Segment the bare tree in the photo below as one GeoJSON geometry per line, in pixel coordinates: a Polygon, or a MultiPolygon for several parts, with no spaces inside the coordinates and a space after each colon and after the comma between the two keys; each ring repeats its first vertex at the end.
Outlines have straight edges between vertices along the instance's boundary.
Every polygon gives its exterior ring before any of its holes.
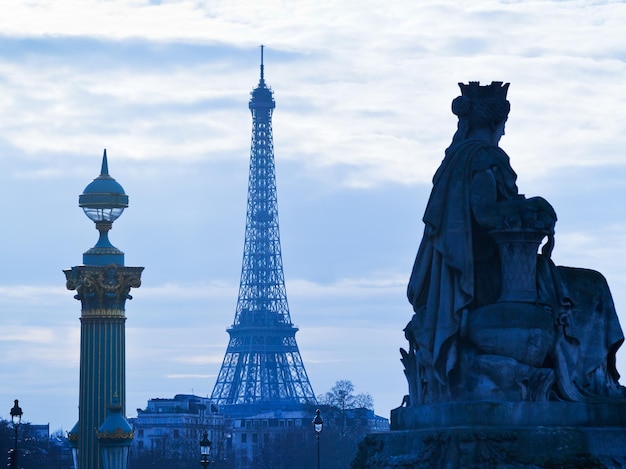
{"type": "Polygon", "coordinates": [[[331,389],[331,390],[317,397],[318,403],[325,405],[333,406],[339,408],[342,412],[348,409],[365,408],[372,411],[374,408],[372,396],[368,393],[364,393],[354,394],[354,386],[352,382],[348,380],[338,380],[331,389]]]}

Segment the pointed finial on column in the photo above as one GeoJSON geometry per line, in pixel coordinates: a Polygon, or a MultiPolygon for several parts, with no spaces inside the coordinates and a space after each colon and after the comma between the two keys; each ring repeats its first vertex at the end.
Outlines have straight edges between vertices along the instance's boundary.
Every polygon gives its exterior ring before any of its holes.
{"type": "Polygon", "coordinates": [[[100,176],[107,176],[109,175],[108,170],[108,166],[106,149],[104,149],[103,159],[102,161],[101,172],[100,176]]]}

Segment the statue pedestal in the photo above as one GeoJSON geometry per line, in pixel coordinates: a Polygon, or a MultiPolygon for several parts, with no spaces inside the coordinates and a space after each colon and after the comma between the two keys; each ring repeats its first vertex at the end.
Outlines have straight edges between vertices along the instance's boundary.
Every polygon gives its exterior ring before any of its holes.
{"type": "Polygon", "coordinates": [[[481,402],[454,402],[394,409],[391,413],[391,432],[370,434],[361,443],[358,452],[351,469],[466,468],[626,468],[626,403],[514,402],[481,402]]]}

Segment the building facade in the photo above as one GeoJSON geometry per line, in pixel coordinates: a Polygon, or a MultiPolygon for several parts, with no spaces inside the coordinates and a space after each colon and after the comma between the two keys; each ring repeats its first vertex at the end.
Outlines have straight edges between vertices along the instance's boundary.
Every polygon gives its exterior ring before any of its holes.
{"type": "MultiPolygon", "coordinates": [[[[218,469],[306,469],[316,462],[316,436],[312,423],[315,413],[316,406],[305,406],[298,410],[263,410],[256,412],[240,407],[240,413],[226,416],[207,398],[191,395],[180,394],[170,398],[155,398],[149,400],[145,409],[137,409],[137,418],[130,419],[135,434],[131,454],[132,467],[138,469],[153,467],[183,468],[197,464],[199,457],[199,443],[205,431],[211,443],[211,467],[218,469]]],[[[325,462],[324,468],[346,468],[354,456],[359,441],[368,433],[389,431],[389,421],[368,409],[341,409],[330,406],[321,406],[325,424],[321,436],[323,457],[330,459],[325,462]]]]}
{"type": "Polygon", "coordinates": [[[218,461],[224,458],[230,444],[226,437],[228,430],[225,421],[224,416],[217,413],[217,408],[211,404],[209,398],[184,394],[180,394],[170,398],[154,398],[149,400],[145,409],[137,409],[137,417],[130,420],[135,434],[130,458],[136,459],[166,460],[199,460],[199,443],[204,433],[208,432],[208,437],[212,444],[212,460],[218,461]]]}

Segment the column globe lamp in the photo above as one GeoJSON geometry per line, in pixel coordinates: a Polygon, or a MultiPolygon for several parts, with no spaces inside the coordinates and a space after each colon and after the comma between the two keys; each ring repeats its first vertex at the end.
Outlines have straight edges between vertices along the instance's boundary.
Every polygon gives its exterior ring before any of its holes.
{"type": "Polygon", "coordinates": [[[128,206],[129,199],[121,185],[109,175],[106,150],[105,148],[102,163],[101,174],[88,185],[79,197],[79,204],[88,218],[95,222],[96,228],[99,232],[100,236],[96,245],[83,254],[83,264],[88,265],[106,265],[111,264],[124,265],[124,253],[112,245],[108,238],[108,232],[112,227],[113,222],[119,217],[128,206]]]}

